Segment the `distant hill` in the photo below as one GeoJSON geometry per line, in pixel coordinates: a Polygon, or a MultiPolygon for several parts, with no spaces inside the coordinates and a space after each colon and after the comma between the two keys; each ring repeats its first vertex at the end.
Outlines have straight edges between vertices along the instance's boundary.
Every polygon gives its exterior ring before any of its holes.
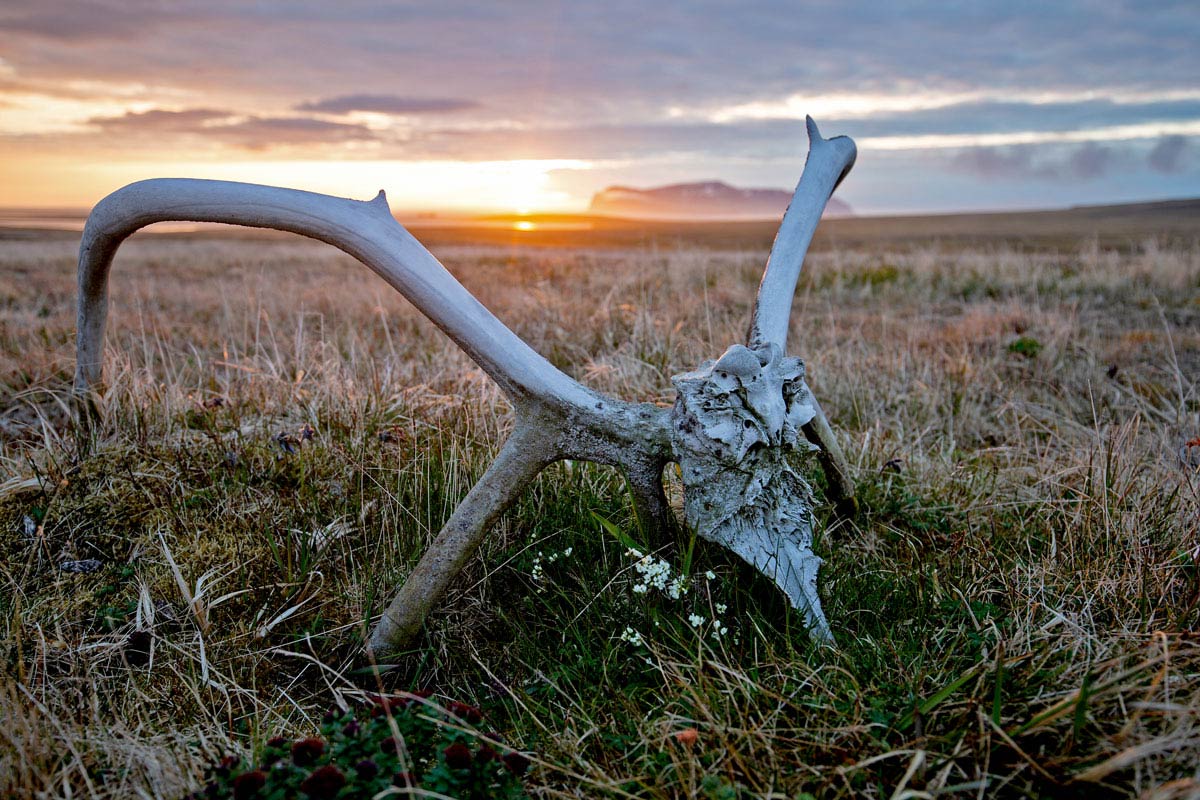
{"type": "MultiPolygon", "coordinates": [[[[621,186],[609,187],[593,196],[588,213],[598,215],[646,219],[676,220],[749,219],[780,219],[792,197],[792,192],[776,189],[741,189],[716,180],[694,183],[677,184],[648,189],[638,189],[621,186]]],[[[826,208],[824,217],[841,217],[854,216],[851,208],[841,200],[833,197],[826,208]]]]}

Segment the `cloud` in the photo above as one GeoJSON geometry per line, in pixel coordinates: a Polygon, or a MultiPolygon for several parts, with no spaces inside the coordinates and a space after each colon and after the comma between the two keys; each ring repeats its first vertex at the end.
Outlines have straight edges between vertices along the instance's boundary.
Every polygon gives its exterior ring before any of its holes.
{"type": "Polygon", "coordinates": [[[144,112],[129,112],[121,116],[92,118],[89,123],[107,133],[120,133],[133,135],[164,134],[201,136],[209,140],[255,150],[276,146],[337,143],[372,140],[377,136],[363,125],[340,123],[307,117],[242,117],[232,112],[207,109],[190,109],[175,111],[157,109],[144,112]]]}
{"type": "Polygon", "coordinates": [[[36,38],[75,43],[106,40],[127,40],[140,38],[159,23],[173,19],[180,21],[190,16],[184,12],[171,12],[169,4],[139,2],[135,0],[114,3],[92,0],[49,3],[44,0],[10,0],[0,15],[0,27],[11,33],[28,35],[36,38]]]}
{"type": "Polygon", "coordinates": [[[156,109],[143,112],[128,112],[124,115],[113,117],[93,117],[88,123],[110,132],[139,132],[144,131],[178,133],[188,133],[199,132],[206,124],[230,119],[234,116],[229,112],[206,109],[192,109],[177,111],[156,109]]]}
{"type": "Polygon", "coordinates": [[[446,97],[411,97],[381,94],[353,94],[327,98],[322,100],[303,103],[294,108],[299,111],[335,114],[345,114],[353,112],[371,112],[384,114],[401,115],[454,112],[468,110],[480,107],[476,101],[446,97]]]}
{"type": "Polygon", "coordinates": [[[951,168],[985,178],[1008,177],[1026,177],[1034,173],[1032,149],[1027,147],[1015,148],[979,147],[961,150],[951,158],[951,168]]]}
{"type": "Polygon", "coordinates": [[[672,105],[728,107],[781,100],[801,92],[827,96],[861,93],[902,95],[917,92],[969,95],[979,90],[1089,94],[1092,90],[1116,87],[1128,92],[1195,88],[1185,77],[1200,73],[1200,19],[1186,3],[1129,4],[1104,0],[1066,0],[1053,4],[948,4],[919,0],[899,6],[860,0],[806,4],[802,15],[786,0],[762,0],[732,5],[614,0],[601,4],[535,2],[484,7],[474,0],[398,4],[211,0],[6,0],[0,13],[0,50],[16,68],[61,77],[91,73],[96,79],[129,80],[150,74],[165,83],[208,91],[254,91],[289,105],[348,91],[413,98],[435,86],[438,97],[487,97],[488,108],[586,123],[639,118],[672,105]],[[72,47],[47,48],[47,37],[74,43],[72,47]]]}
{"type": "Polygon", "coordinates": [[[1087,180],[1100,177],[1108,173],[1112,166],[1113,156],[1113,151],[1111,147],[1091,142],[1082,145],[1071,154],[1065,163],[1067,176],[1087,180]]]}
{"type": "MultiPolygon", "coordinates": [[[[737,184],[787,185],[806,148],[802,123],[789,119],[713,117],[715,109],[753,109],[800,114],[821,102],[822,131],[856,137],[863,156],[853,184],[886,195],[886,181],[869,182],[876,165],[920,163],[942,167],[909,201],[916,207],[983,205],[1019,194],[1016,178],[1032,178],[1042,199],[1074,182],[1080,194],[1126,199],[1192,193],[1200,138],[1200,86],[1186,76],[1200,74],[1200,19],[1193,0],[1132,3],[1121,0],[1064,0],[1050,4],[840,1],[808,4],[797,14],[794,0],[752,0],[734,5],[682,0],[481,4],[476,0],[330,3],[326,0],[3,0],[0,4],[0,100],[5,121],[21,116],[20,139],[5,138],[0,145],[107,163],[154,153],[211,159],[231,150],[294,146],[306,158],[462,159],[563,158],[606,160],[613,182],[641,183],[720,177],[737,184]],[[358,111],[394,118],[353,126],[343,115],[358,111]]],[[[26,157],[0,153],[0,163],[26,157]]]]}
{"type": "Polygon", "coordinates": [[[265,149],[269,147],[283,145],[324,144],[374,140],[377,136],[363,125],[337,123],[317,119],[298,117],[267,117],[249,119],[230,125],[225,125],[206,129],[205,133],[215,133],[225,141],[250,149],[265,149]]]}
{"type": "Polygon", "coordinates": [[[1178,174],[1184,170],[1186,153],[1190,149],[1188,140],[1182,136],[1167,136],[1161,138],[1150,151],[1147,157],[1147,164],[1155,171],[1166,175],[1178,174]]]}
{"type": "Polygon", "coordinates": [[[963,149],[953,154],[948,164],[952,170],[988,179],[1090,180],[1101,178],[1111,173],[1120,160],[1114,147],[1087,142],[1067,151],[1060,147],[1017,146],[1013,147],[979,147],[963,149]]]}

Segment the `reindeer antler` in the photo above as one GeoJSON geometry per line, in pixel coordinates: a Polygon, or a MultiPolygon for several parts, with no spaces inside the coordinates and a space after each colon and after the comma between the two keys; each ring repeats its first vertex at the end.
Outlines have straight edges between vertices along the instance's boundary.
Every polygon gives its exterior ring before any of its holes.
{"type": "MultiPolygon", "coordinates": [[[[115,252],[127,236],[150,223],[165,221],[217,222],[288,231],[333,244],[371,268],[431,319],[497,382],[516,408],[516,427],[489,469],[462,501],[382,616],[369,643],[378,656],[393,653],[409,641],[495,521],[545,466],[563,458],[587,460],[617,467],[626,475],[640,522],[647,528],[665,529],[674,522],[662,489],[662,469],[670,460],[698,464],[688,446],[725,448],[715,439],[692,438],[681,451],[679,404],[673,411],[611,398],[585,387],[554,367],[485,308],[392,216],[382,191],[373,201],[363,202],[288,189],[219,181],[162,178],[128,185],[100,201],[87,220],[80,248],[76,392],[84,398],[101,379],[108,277],[115,252]]],[[[794,448],[794,427],[813,421],[803,410],[816,405],[803,382],[803,366],[796,358],[779,361],[786,335],[788,310],[803,254],[833,187],[825,173],[845,174],[853,160],[853,143],[846,161],[844,139],[822,140],[809,120],[813,144],[801,182],[775,244],[755,310],[754,331],[770,329],[772,338],[751,337],[751,347],[768,348],[773,390],[752,397],[751,410],[785,407],[780,430],[761,429],[762,442],[778,450],[794,448]],[[789,294],[780,319],[778,290],[789,294]],[[781,264],[793,264],[790,283],[781,264]]],[[[778,574],[772,574],[822,637],[829,636],[815,593],[816,560],[803,562],[813,586],[801,595],[778,574]]],[[[809,520],[807,484],[789,471],[782,479],[787,501],[800,506],[782,513],[782,518],[809,520]]],[[[766,564],[779,564],[779,555],[764,545],[752,552],[712,534],[766,573],[766,564]]],[[[739,384],[723,394],[736,413],[739,384]]],[[[750,379],[741,356],[727,362],[750,379]]],[[[824,448],[836,447],[826,423],[827,441],[816,434],[824,448]]],[[[764,469],[788,470],[776,459],[764,469]]],[[[771,495],[758,486],[751,500],[771,495]]]]}
{"type": "Polygon", "coordinates": [[[748,337],[750,347],[772,341],[786,352],[793,297],[804,259],[824,209],[836,188],[853,167],[857,154],[856,146],[851,138],[840,136],[827,140],[822,138],[815,122],[810,115],[805,119],[810,145],[805,166],[774,241],[757,295],[748,337]]]}
{"type": "MultiPolygon", "coordinates": [[[[810,147],[804,170],[776,236],[758,292],[748,335],[748,343],[753,347],[768,342],[774,342],[785,353],[795,289],[808,248],[828,200],[855,164],[857,153],[856,145],[850,137],[840,136],[827,140],[822,137],[815,121],[808,115],[806,123],[810,147]]],[[[831,498],[842,515],[851,517],[856,509],[853,483],[845,457],[823,412],[814,397],[815,416],[803,428],[806,437],[821,448],[818,456],[828,480],[831,498]]]]}

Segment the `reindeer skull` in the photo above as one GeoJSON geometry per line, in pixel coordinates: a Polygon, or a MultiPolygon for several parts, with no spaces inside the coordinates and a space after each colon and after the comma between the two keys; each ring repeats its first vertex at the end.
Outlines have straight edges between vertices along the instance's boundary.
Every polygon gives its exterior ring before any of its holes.
{"type": "Polygon", "coordinates": [[[768,343],[752,350],[742,345],[732,345],[718,361],[706,361],[697,370],[672,377],[678,395],[672,415],[672,446],[683,476],[686,523],[700,536],[730,549],[776,583],[803,614],[813,635],[828,642],[833,638],[820,606],[816,582],[821,559],[813,553],[812,488],[792,467],[795,456],[817,450],[800,431],[817,413],[804,380],[804,364],[799,358],[783,356],[778,344],[768,343]]]}

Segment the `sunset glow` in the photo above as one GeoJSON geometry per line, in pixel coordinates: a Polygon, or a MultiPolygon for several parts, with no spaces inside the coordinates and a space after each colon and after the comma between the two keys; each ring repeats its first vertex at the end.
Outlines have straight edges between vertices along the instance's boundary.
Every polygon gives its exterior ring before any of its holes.
{"type": "Polygon", "coordinates": [[[278,185],[359,199],[369,199],[383,188],[394,210],[478,212],[497,211],[518,213],[571,210],[572,198],[554,185],[560,173],[588,170],[589,162],[557,159],[474,162],[448,161],[423,161],[419,162],[358,160],[344,161],[299,160],[257,161],[127,161],[83,165],[65,157],[47,157],[38,163],[0,161],[0,206],[57,207],[87,205],[129,182],[156,177],[190,177],[278,185]]]}
{"type": "Polygon", "coordinates": [[[899,9],[850,3],[787,14],[768,3],[700,15],[685,4],[508,8],[482,17],[472,3],[456,0],[426,8],[290,4],[118,3],[108,0],[12,0],[0,6],[0,207],[89,207],[110,191],[143,177],[182,176],[273,183],[352,197],[370,197],[383,187],[396,210],[499,213],[586,212],[593,195],[611,186],[646,187],[717,180],[738,187],[791,188],[805,157],[804,116],[814,115],[827,135],[852,135],[869,170],[858,170],[838,193],[858,213],[1006,208],[1147,200],[1200,195],[1200,59],[1200,14],[1165,4],[1131,8],[1109,2],[1018,10],[999,4],[899,9]]]}

